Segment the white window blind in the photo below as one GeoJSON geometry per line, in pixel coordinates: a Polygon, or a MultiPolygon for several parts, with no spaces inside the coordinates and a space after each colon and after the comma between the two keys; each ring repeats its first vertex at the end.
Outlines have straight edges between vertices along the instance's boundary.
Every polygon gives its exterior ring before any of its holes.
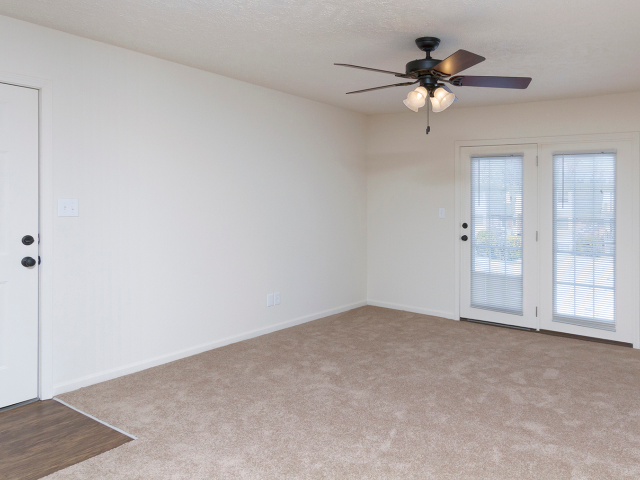
{"type": "Polygon", "coordinates": [[[554,192],[553,209],[554,312],[554,321],[607,330],[615,332],[615,274],[616,210],[616,153],[553,155],[554,192]]]}
{"type": "Polygon", "coordinates": [[[471,165],[471,307],[518,315],[523,315],[523,250],[522,246],[523,210],[523,156],[511,156],[507,157],[472,157],[471,165]]]}

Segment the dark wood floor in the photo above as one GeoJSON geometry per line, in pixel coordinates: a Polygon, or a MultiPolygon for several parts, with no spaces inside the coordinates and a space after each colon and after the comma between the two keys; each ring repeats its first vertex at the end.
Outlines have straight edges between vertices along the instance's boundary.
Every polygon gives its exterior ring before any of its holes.
{"type": "Polygon", "coordinates": [[[133,439],[112,429],[53,400],[47,400],[30,404],[0,413],[0,478],[4,480],[19,480],[37,479],[117,447],[133,439]]]}

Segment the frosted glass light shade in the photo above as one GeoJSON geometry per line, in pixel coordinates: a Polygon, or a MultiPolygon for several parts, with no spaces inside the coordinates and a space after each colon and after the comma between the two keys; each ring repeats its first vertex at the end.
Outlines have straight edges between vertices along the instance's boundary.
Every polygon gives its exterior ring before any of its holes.
{"type": "Polygon", "coordinates": [[[426,101],[426,96],[423,95],[419,92],[413,91],[408,94],[407,99],[409,102],[420,108],[424,106],[426,101]]]}
{"type": "Polygon", "coordinates": [[[455,100],[455,95],[441,87],[436,89],[432,98],[431,96],[432,108],[433,112],[437,113],[442,111],[449,107],[455,100]]]}
{"type": "Polygon", "coordinates": [[[408,98],[402,101],[409,109],[415,112],[418,112],[418,107],[409,102],[408,98]]]}
{"type": "Polygon", "coordinates": [[[420,86],[413,90],[422,96],[422,97],[426,99],[429,95],[427,89],[424,87],[420,86]]]}
{"type": "Polygon", "coordinates": [[[408,108],[415,112],[417,112],[419,108],[423,107],[425,105],[428,94],[427,90],[423,87],[419,87],[408,94],[407,98],[403,102],[408,108]]]}

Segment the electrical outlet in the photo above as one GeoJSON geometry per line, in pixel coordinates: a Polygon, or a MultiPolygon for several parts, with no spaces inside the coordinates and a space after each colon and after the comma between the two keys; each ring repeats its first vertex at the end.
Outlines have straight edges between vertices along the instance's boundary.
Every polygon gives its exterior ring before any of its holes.
{"type": "Polygon", "coordinates": [[[280,292],[275,292],[274,295],[274,303],[275,305],[279,305],[280,303],[280,292]]]}
{"type": "Polygon", "coordinates": [[[267,307],[270,307],[274,305],[274,294],[272,293],[268,294],[267,295],[267,307]]]}

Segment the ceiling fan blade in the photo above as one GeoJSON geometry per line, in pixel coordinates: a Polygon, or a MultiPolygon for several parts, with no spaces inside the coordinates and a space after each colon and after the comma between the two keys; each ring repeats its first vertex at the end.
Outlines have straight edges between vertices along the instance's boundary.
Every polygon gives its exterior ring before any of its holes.
{"type": "Polygon", "coordinates": [[[529,77],[509,77],[487,76],[457,76],[449,78],[449,80],[452,85],[459,86],[469,86],[482,87],[501,88],[522,89],[526,89],[529,85],[532,79],[529,77]]]}
{"type": "Polygon", "coordinates": [[[459,50],[433,67],[432,69],[446,75],[453,75],[484,61],[486,58],[464,50],[459,50]]]}
{"type": "Polygon", "coordinates": [[[342,66],[346,67],[359,69],[383,73],[391,74],[397,76],[397,77],[410,78],[408,75],[401,73],[384,70],[377,69],[366,67],[359,66],[348,64],[334,63],[334,65],[338,66],[342,66]]]}
{"type": "Polygon", "coordinates": [[[361,93],[366,92],[382,89],[393,87],[414,85],[412,84],[418,83],[418,81],[414,81],[416,82],[407,82],[396,84],[389,85],[378,87],[371,88],[355,91],[347,92],[347,94],[361,93]]]}

